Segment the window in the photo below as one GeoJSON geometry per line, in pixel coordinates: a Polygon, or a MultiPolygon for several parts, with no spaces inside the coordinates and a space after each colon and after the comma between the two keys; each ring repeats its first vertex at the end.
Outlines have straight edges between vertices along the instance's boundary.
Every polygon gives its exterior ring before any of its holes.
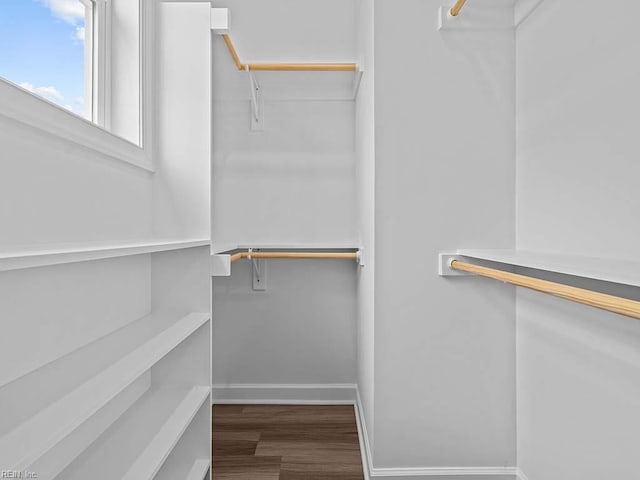
{"type": "Polygon", "coordinates": [[[142,7],[140,0],[0,0],[0,78],[92,122],[135,145],[141,145],[142,129],[141,61],[142,7]]]}
{"type": "Polygon", "coordinates": [[[94,8],[91,0],[1,0],[0,5],[0,76],[41,97],[87,119],[94,120],[92,96],[93,84],[93,64],[92,41],[94,8]]]}

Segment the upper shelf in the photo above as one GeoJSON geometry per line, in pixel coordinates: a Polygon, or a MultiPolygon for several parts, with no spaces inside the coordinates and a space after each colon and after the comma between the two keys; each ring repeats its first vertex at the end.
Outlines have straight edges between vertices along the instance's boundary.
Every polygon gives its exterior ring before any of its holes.
{"type": "Polygon", "coordinates": [[[529,251],[511,250],[458,249],[457,254],[461,256],[511,265],[586,278],[627,285],[640,286],[640,262],[623,259],[611,259],[607,258],[579,256],[529,251]]]}
{"type": "Polygon", "coordinates": [[[197,239],[195,240],[165,241],[145,242],[105,246],[89,246],[77,248],[0,253],[0,272],[22,269],[104,259],[134,255],[146,254],[190,248],[210,245],[210,239],[197,239]]]}
{"type": "Polygon", "coordinates": [[[338,244],[328,243],[267,243],[262,242],[257,244],[239,243],[212,243],[212,255],[222,254],[238,250],[244,250],[250,248],[258,250],[262,249],[265,250],[329,250],[352,251],[356,251],[360,249],[354,242],[338,244]]]}

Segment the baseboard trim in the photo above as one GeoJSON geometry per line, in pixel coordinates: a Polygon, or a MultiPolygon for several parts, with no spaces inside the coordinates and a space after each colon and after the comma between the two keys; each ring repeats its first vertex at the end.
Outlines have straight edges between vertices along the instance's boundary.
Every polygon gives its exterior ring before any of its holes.
{"type": "Polygon", "coordinates": [[[269,404],[332,405],[356,405],[356,385],[352,384],[249,384],[230,384],[228,385],[213,385],[212,404],[269,404]]]}
{"type": "Polygon", "coordinates": [[[356,402],[355,406],[356,420],[359,438],[362,461],[365,480],[370,480],[372,467],[372,451],[367,430],[363,406],[359,390],[359,389],[356,385],[356,402]]]}
{"type": "Polygon", "coordinates": [[[356,416],[365,476],[365,480],[369,480],[373,478],[400,479],[409,477],[413,480],[425,479],[430,480],[435,480],[434,477],[443,477],[460,476],[485,480],[497,477],[504,477],[504,480],[510,479],[514,480],[518,478],[526,480],[526,477],[520,477],[520,470],[515,467],[447,467],[437,468],[433,467],[419,468],[375,468],[372,463],[372,451],[367,432],[366,422],[359,390],[356,386],[356,416]]]}
{"type": "Polygon", "coordinates": [[[518,479],[521,480],[528,480],[528,478],[520,468],[518,466],[517,470],[517,474],[516,474],[518,479]]]}
{"type": "Polygon", "coordinates": [[[371,450],[371,446],[369,443],[369,436],[367,432],[367,423],[364,417],[364,410],[362,407],[362,400],[360,397],[360,390],[356,384],[356,401],[354,406],[356,415],[356,424],[358,428],[358,439],[360,443],[360,455],[362,459],[362,470],[364,473],[364,479],[369,480],[371,477],[370,468],[371,450]]]}

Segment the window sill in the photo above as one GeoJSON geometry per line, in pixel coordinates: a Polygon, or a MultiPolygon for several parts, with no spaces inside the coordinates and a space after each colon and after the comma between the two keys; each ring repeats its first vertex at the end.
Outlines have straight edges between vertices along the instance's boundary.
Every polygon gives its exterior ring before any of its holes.
{"type": "Polygon", "coordinates": [[[80,117],[5,80],[0,79],[0,115],[14,121],[54,136],[63,141],[75,144],[150,172],[155,172],[147,151],[139,146],[127,141],[80,117]]]}

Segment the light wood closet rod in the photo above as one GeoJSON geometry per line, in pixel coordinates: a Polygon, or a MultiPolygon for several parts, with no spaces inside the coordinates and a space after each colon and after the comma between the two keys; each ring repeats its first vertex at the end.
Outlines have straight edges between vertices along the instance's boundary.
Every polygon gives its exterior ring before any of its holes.
{"type": "Polygon", "coordinates": [[[454,17],[458,15],[464,6],[466,2],[466,0],[457,0],[453,7],[451,8],[450,13],[454,17]]]}
{"type": "Polygon", "coordinates": [[[232,263],[238,260],[247,258],[256,259],[335,259],[358,260],[358,252],[257,252],[253,252],[241,252],[231,255],[231,261],[232,263]]]}
{"type": "Polygon", "coordinates": [[[522,287],[600,309],[640,320],[640,302],[624,298],[552,282],[481,266],[475,265],[454,260],[449,264],[452,269],[459,270],[522,287]]]}
{"type": "Polygon", "coordinates": [[[222,36],[238,70],[263,71],[317,71],[352,72],[357,72],[357,65],[354,63],[268,63],[246,64],[242,63],[230,37],[228,34],[223,34],[222,36]]]}

